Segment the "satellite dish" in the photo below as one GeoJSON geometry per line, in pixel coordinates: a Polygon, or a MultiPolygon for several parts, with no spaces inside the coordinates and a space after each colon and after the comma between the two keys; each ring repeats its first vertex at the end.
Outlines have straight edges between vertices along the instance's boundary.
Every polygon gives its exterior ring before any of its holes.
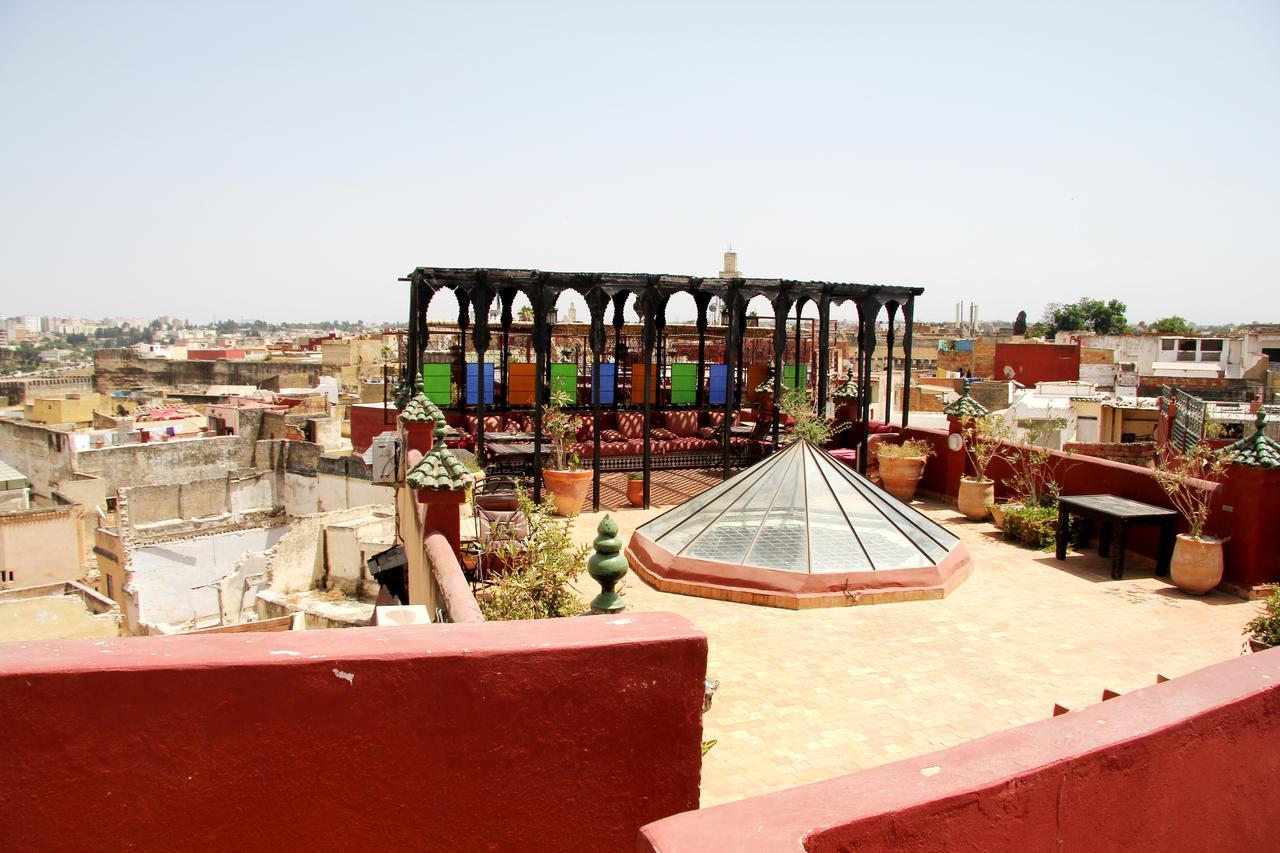
{"type": "Polygon", "coordinates": [[[953,451],[960,451],[963,447],[963,437],[958,433],[951,433],[948,437],[947,444],[949,449],[953,451]]]}
{"type": "Polygon", "coordinates": [[[1005,378],[1011,380],[1016,376],[1014,369],[1009,365],[1004,365],[1003,371],[1005,378]]]}

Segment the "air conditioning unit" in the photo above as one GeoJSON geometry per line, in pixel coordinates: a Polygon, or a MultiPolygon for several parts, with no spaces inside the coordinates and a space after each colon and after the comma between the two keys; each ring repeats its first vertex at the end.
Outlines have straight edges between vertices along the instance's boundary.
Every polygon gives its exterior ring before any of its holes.
{"type": "Polygon", "coordinates": [[[398,434],[389,431],[376,436],[373,440],[371,448],[372,452],[371,466],[372,470],[372,482],[376,484],[396,484],[400,478],[399,465],[401,445],[398,434]]]}

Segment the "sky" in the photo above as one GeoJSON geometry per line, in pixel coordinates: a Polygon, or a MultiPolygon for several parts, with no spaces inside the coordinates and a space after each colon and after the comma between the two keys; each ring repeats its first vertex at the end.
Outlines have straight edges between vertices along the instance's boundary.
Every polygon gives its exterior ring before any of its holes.
{"type": "Polygon", "coordinates": [[[952,319],[957,301],[978,302],[981,319],[1004,319],[1084,296],[1125,301],[1131,322],[1178,314],[1199,323],[1280,321],[1280,2],[872,3],[628,3],[12,2],[0,0],[0,313],[291,320],[397,320],[408,314],[405,275],[418,264],[715,275],[730,243],[746,275],[922,286],[917,319],[952,319]]]}

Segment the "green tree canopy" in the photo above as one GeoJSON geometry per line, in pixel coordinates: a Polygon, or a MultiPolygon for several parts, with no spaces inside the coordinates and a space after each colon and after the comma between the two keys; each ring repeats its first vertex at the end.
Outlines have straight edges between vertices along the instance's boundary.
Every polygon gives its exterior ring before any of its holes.
{"type": "Polygon", "coordinates": [[[1148,326],[1149,331],[1165,334],[1183,334],[1191,332],[1190,326],[1186,320],[1180,316],[1175,315],[1163,318],[1157,320],[1148,326]]]}
{"type": "Polygon", "coordinates": [[[1026,335],[1027,331],[1027,312],[1024,310],[1019,312],[1014,322],[1012,331],[1014,335],[1026,335]]]}
{"type": "Polygon", "coordinates": [[[1098,334],[1121,334],[1127,329],[1126,304],[1117,300],[1104,301],[1083,296],[1077,303],[1051,304],[1045,307],[1044,322],[1053,331],[1091,331],[1098,334]]]}

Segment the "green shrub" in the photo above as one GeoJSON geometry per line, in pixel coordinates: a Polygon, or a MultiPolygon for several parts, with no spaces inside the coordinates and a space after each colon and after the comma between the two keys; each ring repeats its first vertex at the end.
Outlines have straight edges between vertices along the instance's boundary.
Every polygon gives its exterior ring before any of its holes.
{"type": "Polygon", "coordinates": [[[1054,548],[1058,517],[1058,511],[1056,505],[1050,506],[1014,506],[1006,509],[1002,525],[1002,531],[1005,538],[1020,542],[1034,548],[1045,550],[1054,548]]]}
{"type": "Polygon", "coordinates": [[[1265,599],[1265,611],[1247,623],[1243,632],[1252,639],[1270,646],[1280,646],[1280,590],[1276,590],[1265,599]]]}
{"type": "Polygon", "coordinates": [[[877,446],[877,458],[922,458],[926,459],[934,455],[933,445],[922,439],[907,439],[899,443],[882,443],[877,446]]]}
{"type": "Polygon", "coordinates": [[[575,544],[570,533],[572,520],[555,517],[555,503],[549,495],[541,505],[535,504],[523,489],[518,489],[519,506],[528,519],[529,534],[522,547],[505,542],[494,545],[488,553],[496,558],[494,562],[509,565],[509,570],[496,578],[492,585],[476,596],[485,619],[495,621],[548,618],[578,615],[586,609],[573,583],[584,569],[589,548],[575,544]]]}

